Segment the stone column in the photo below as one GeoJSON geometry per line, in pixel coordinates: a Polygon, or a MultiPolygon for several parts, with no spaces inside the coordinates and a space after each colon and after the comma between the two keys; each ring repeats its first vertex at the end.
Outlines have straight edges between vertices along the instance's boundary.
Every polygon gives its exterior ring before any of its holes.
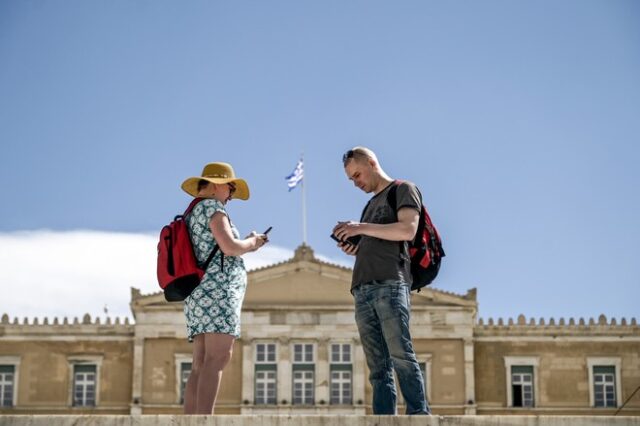
{"type": "Polygon", "coordinates": [[[241,407],[241,414],[250,414],[253,409],[248,408],[244,401],[249,401],[249,406],[253,406],[255,399],[254,391],[255,375],[255,371],[253,349],[253,340],[243,339],[242,342],[243,351],[242,372],[241,407]]]}
{"type": "Polygon", "coordinates": [[[355,414],[364,414],[365,410],[364,406],[368,403],[365,398],[365,387],[368,379],[367,376],[367,369],[363,348],[359,339],[353,339],[353,374],[353,402],[355,409],[355,414]],[[362,405],[358,405],[360,400],[362,405]]]}
{"type": "Polygon", "coordinates": [[[283,400],[286,400],[288,405],[291,405],[292,401],[292,369],[290,347],[288,338],[281,338],[278,340],[279,346],[277,353],[278,357],[277,362],[277,404],[280,405],[283,400]]]}
{"type": "Polygon", "coordinates": [[[465,409],[465,414],[472,415],[476,414],[475,386],[474,365],[474,347],[472,339],[464,339],[464,361],[465,383],[465,399],[464,403],[465,409]]]}
{"type": "Polygon", "coordinates": [[[320,405],[320,401],[324,401],[324,407],[329,405],[329,373],[328,350],[328,339],[318,339],[317,344],[316,383],[316,392],[315,399],[316,405],[320,405]]]}
{"type": "Polygon", "coordinates": [[[142,401],[143,373],[144,337],[135,335],[134,340],[133,367],[132,390],[132,397],[130,413],[133,416],[137,416],[142,414],[142,401]]]}

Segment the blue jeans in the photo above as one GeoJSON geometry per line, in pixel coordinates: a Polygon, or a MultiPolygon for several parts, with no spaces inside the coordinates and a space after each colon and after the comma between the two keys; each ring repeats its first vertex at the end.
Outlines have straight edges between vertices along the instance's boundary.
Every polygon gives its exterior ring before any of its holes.
{"type": "Polygon", "coordinates": [[[396,414],[396,390],[392,370],[395,369],[402,394],[406,402],[406,414],[430,414],[430,409],[425,398],[424,383],[422,374],[414,352],[409,329],[410,311],[409,285],[399,281],[386,280],[376,281],[356,287],[353,291],[355,302],[355,317],[370,373],[369,379],[373,389],[373,414],[396,414]]]}

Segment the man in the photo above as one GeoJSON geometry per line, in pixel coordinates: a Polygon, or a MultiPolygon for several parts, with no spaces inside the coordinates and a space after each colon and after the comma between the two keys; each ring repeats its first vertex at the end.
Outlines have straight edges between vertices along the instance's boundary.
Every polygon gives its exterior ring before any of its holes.
{"type": "Polygon", "coordinates": [[[343,164],[348,178],[359,188],[367,193],[375,193],[363,211],[362,222],[339,222],[332,231],[339,241],[338,246],[347,254],[356,256],[353,272],[351,289],[355,303],[355,317],[370,373],[369,379],[373,389],[373,400],[372,405],[374,414],[396,414],[396,392],[392,370],[395,369],[401,390],[407,405],[406,414],[431,414],[425,398],[424,381],[415,355],[409,330],[411,275],[407,241],[412,240],[417,230],[421,205],[421,197],[415,185],[409,182],[396,183],[382,169],[375,154],[369,148],[355,147],[343,155],[343,164]],[[398,184],[396,196],[397,206],[390,206],[387,200],[388,189],[398,184]],[[347,238],[360,236],[359,242],[349,243],[347,238]]]}

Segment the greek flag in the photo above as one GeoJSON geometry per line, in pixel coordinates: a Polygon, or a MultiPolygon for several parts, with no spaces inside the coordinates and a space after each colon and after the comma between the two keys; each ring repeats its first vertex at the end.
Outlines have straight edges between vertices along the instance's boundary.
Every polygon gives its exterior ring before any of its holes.
{"type": "Polygon", "coordinates": [[[294,189],[298,184],[299,182],[303,180],[303,161],[304,160],[300,159],[297,164],[293,172],[285,178],[287,180],[287,184],[290,191],[294,189]]]}

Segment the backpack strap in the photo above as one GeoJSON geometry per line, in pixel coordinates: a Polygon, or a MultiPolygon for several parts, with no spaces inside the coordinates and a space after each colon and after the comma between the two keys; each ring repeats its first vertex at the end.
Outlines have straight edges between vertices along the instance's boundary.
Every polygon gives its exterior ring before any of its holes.
{"type": "Polygon", "coordinates": [[[361,223],[364,219],[364,217],[367,210],[370,204],[371,200],[369,200],[365,206],[361,214],[360,221],[361,223]]]}
{"type": "MultiPolygon", "coordinates": [[[[390,190],[387,194],[387,201],[392,207],[396,204],[395,200],[396,196],[395,192],[397,184],[398,184],[402,181],[395,180],[388,186],[391,186],[390,190]]],[[[365,206],[363,210],[360,219],[361,223],[364,219],[365,214],[370,204],[374,197],[372,197],[365,206]]],[[[397,213],[395,209],[393,209],[396,216],[397,221],[397,213]]]]}
{"type": "MultiPolygon", "coordinates": [[[[400,183],[401,182],[397,180],[393,180],[395,181],[390,185],[392,185],[387,194],[387,202],[392,209],[396,222],[398,221],[397,208],[397,189],[400,183]]],[[[399,249],[399,253],[400,263],[403,259],[402,255],[404,251],[404,241],[399,241],[398,244],[399,249]]]]}
{"type": "MultiPolygon", "coordinates": [[[[393,185],[389,190],[387,197],[387,203],[391,206],[395,216],[397,222],[398,219],[397,214],[397,187],[403,182],[400,180],[395,180],[392,185],[393,185]]],[[[419,235],[421,232],[420,226],[422,221],[422,211],[420,211],[420,220],[418,229],[416,235],[419,235]]],[[[420,206],[420,210],[422,210],[422,194],[417,186],[416,187],[419,196],[421,205],[420,206]]]]}
{"type": "MultiPolygon", "coordinates": [[[[198,203],[204,199],[203,197],[195,197],[189,205],[181,217],[185,219],[187,215],[190,214],[193,209],[198,203]]],[[[218,244],[215,244],[213,249],[207,259],[204,263],[202,269],[205,270],[209,267],[208,266],[217,252],[220,248],[218,244]]],[[[224,270],[224,253],[221,252],[221,269],[224,270]]]]}
{"type": "Polygon", "coordinates": [[[205,198],[199,197],[197,197],[193,199],[185,211],[182,216],[183,218],[187,216],[199,202],[203,200],[205,198]]]}
{"type": "Polygon", "coordinates": [[[394,216],[397,222],[398,217],[397,216],[397,188],[399,184],[398,180],[394,182],[389,190],[387,194],[387,201],[388,203],[391,207],[394,213],[394,216]]]}
{"type": "MultiPolygon", "coordinates": [[[[399,180],[395,180],[387,195],[387,202],[391,207],[395,215],[396,221],[398,220],[397,209],[397,189],[401,182],[403,181],[399,180]]],[[[416,233],[413,239],[409,241],[409,249],[415,241],[416,237],[420,237],[423,233],[426,225],[423,214],[422,197],[420,190],[416,186],[420,200],[421,205],[420,207],[418,229],[417,227],[416,233]]],[[[404,241],[399,241],[399,251],[401,259],[404,251],[404,241]]],[[[410,253],[407,254],[410,256],[410,253]]]]}

